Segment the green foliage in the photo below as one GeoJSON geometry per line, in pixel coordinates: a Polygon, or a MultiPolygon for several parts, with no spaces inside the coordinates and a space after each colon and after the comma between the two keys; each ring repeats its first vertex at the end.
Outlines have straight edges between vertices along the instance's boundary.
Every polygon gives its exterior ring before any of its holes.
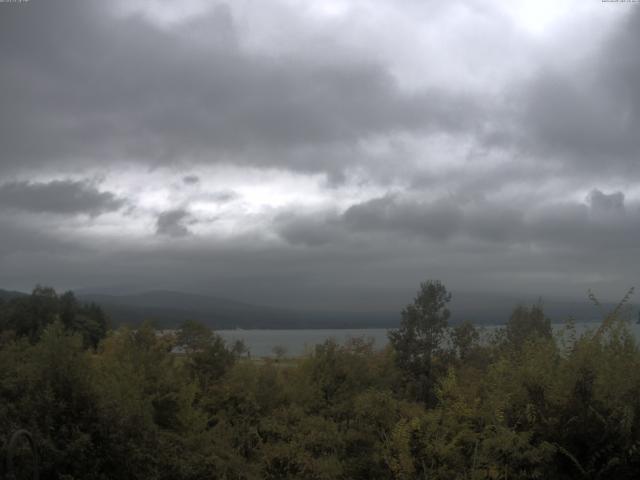
{"type": "Polygon", "coordinates": [[[551,322],[545,315],[541,305],[534,305],[528,308],[524,306],[518,306],[513,312],[506,326],[506,340],[509,346],[516,349],[521,349],[527,341],[535,340],[540,338],[547,339],[551,339],[552,333],[551,322]]]}
{"type": "Polygon", "coordinates": [[[70,331],[81,333],[85,346],[96,347],[101,339],[105,337],[108,329],[108,319],[100,307],[94,304],[84,305],[79,304],[72,292],[67,292],[60,296],[50,287],[37,286],[29,296],[13,298],[0,304],[0,327],[3,332],[3,338],[7,339],[13,337],[26,338],[33,343],[37,342],[47,326],[58,320],[70,331]]]}
{"type": "Polygon", "coordinates": [[[451,338],[454,349],[459,358],[463,361],[469,358],[478,346],[480,335],[473,323],[466,321],[465,322],[453,328],[451,332],[451,338]]]}
{"type": "MultiPolygon", "coordinates": [[[[100,471],[99,460],[93,454],[92,436],[98,423],[95,405],[96,398],[92,389],[89,355],[83,348],[82,338],[76,334],[69,334],[57,320],[42,330],[40,341],[35,345],[30,345],[24,339],[10,344],[0,350],[0,385],[2,409],[0,415],[1,430],[5,435],[20,427],[29,429],[34,435],[40,451],[42,478],[50,478],[56,472],[63,472],[74,478],[81,478],[82,472],[100,471]]],[[[84,478],[101,478],[87,474],[84,478]]]]}
{"type": "Polygon", "coordinates": [[[634,479],[640,469],[640,351],[620,308],[605,317],[606,328],[578,335],[572,322],[554,338],[541,307],[517,308],[495,342],[482,342],[472,323],[446,330],[448,292],[439,282],[424,283],[414,303],[403,310],[403,323],[386,350],[376,350],[368,339],[354,339],[343,345],[329,339],[303,358],[257,359],[243,357],[244,348],[226,345],[218,335],[196,322],[186,322],[176,335],[160,335],[150,325],[94,334],[85,316],[100,324],[96,307],[79,305],[72,293],[59,296],[50,289],[37,288],[32,296],[0,304],[3,333],[0,348],[0,443],[16,428],[27,428],[34,434],[41,456],[41,479],[110,479],[199,480],[204,478],[247,480],[275,479],[372,480],[427,478],[437,480],[462,479],[634,479]],[[429,378],[429,399],[415,395],[423,378],[429,378]]]}
{"type": "Polygon", "coordinates": [[[176,344],[183,348],[186,353],[193,353],[204,349],[210,345],[214,338],[214,333],[208,326],[196,321],[188,320],[183,322],[177,332],[176,344]]]}
{"type": "Polygon", "coordinates": [[[202,390],[206,391],[211,384],[223,376],[234,364],[238,355],[244,352],[243,344],[235,344],[232,350],[228,349],[223,339],[202,323],[192,321],[188,321],[183,323],[177,334],[176,342],[179,347],[183,348],[187,356],[186,365],[192,377],[200,383],[202,390]]]}
{"type": "Polygon", "coordinates": [[[389,332],[389,340],[395,352],[397,365],[405,373],[417,399],[421,400],[431,405],[435,399],[434,392],[438,366],[434,359],[439,350],[448,325],[448,319],[450,315],[447,305],[451,299],[451,295],[440,281],[428,281],[422,283],[413,303],[406,306],[402,311],[400,329],[389,332]]]}

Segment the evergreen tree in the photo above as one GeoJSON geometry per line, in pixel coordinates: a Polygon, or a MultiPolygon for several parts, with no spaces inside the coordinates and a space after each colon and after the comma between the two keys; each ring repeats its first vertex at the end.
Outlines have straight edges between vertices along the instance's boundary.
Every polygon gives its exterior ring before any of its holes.
{"type": "Polygon", "coordinates": [[[434,400],[435,373],[434,364],[435,356],[440,349],[450,315],[447,305],[451,299],[451,295],[440,281],[427,281],[420,284],[420,288],[413,302],[405,307],[402,311],[400,329],[389,332],[389,340],[395,352],[398,367],[413,381],[417,398],[431,405],[434,400]]]}

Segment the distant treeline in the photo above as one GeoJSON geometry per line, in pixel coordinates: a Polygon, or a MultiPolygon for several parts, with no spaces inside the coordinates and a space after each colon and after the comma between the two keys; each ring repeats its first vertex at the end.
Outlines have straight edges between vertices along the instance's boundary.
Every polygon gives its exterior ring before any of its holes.
{"type": "MultiPolygon", "coordinates": [[[[159,335],[149,323],[138,328],[109,329],[108,320],[99,306],[82,304],[70,293],[59,295],[50,288],[37,287],[31,295],[0,300],[0,440],[4,445],[13,430],[25,428],[33,434],[40,453],[40,479],[239,479],[567,479],[635,479],[640,471],[640,349],[627,327],[624,302],[604,318],[600,329],[578,335],[570,321],[561,333],[553,335],[550,322],[540,305],[518,307],[489,342],[481,342],[471,322],[448,328],[450,294],[441,282],[423,282],[413,302],[401,312],[400,328],[391,332],[387,349],[378,352],[366,339],[355,339],[343,346],[328,340],[302,358],[252,359],[241,344],[228,345],[205,325],[186,321],[174,335],[159,335]]],[[[29,459],[17,457],[17,466],[27,472],[29,459]]]]}

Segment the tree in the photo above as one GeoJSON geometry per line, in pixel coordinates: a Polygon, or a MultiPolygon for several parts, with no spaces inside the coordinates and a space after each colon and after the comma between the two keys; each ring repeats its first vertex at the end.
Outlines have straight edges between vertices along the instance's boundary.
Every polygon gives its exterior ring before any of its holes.
{"type": "Polygon", "coordinates": [[[63,324],[68,330],[81,333],[82,335],[85,347],[96,348],[101,340],[106,336],[108,329],[108,319],[101,307],[94,303],[80,305],[72,291],[68,291],[59,297],[59,316],[63,324]]]}
{"type": "Polygon", "coordinates": [[[287,348],[282,345],[277,345],[272,348],[272,352],[275,356],[276,358],[276,362],[278,362],[284,358],[287,352],[287,348]]]}
{"type": "Polygon", "coordinates": [[[250,357],[250,353],[249,349],[244,341],[240,339],[236,339],[233,343],[230,348],[232,352],[235,356],[239,358],[245,355],[250,357]]]}
{"type": "Polygon", "coordinates": [[[434,380],[434,356],[440,348],[450,315],[447,305],[451,299],[451,295],[440,281],[430,281],[422,282],[413,303],[406,306],[402,311],[400,329],[389,332],[389,339],[396,356],[396,362],[399,368],[407,374],[414,382],[417,398],[429,404],[434,398],[433,392],[434,380]]]}
{"type": "Polygon", "coordinates": [[[198,380],[203,390],[207,391],[207,387],[220,378],[236,363],[236,357],[234,353],[228,349],[223,339],[219,335],[214,334],[210,343],[198,351],[191,354],[189,366],[194,375],[198,380]]]}
{"type": "Polygon", "coordinates": [[[9,304],[9,314],[7,326],[10,330],[13,330],[18,337],[26,337],[33,343],[37,342],[46,326],[52,323],[58,318],[59,306],[59,300],[57,294],[53,288],[37,285],[29,296],[14,298],[9,304]]]}
{"type": "Polygon", "coordinates": [[[193,376],[197,379],[204,391],[215,381],[224,375],[234,364],[238,355],[241,351],[241,345],[237,345],[238,351],[230,350],[223,339],[204,324],[196,321],[184,321],[177,335],[177,344],[183,347],[188,358],[187,364],[193,376]]]}
{"type": "Polygon", "coordinates": [[[97,304],[80,304],[73,293],[69,291],[59,296],[53,288],[37,285],[31,295],[12,298],[4,305],[0,305],[0,329],[5,330],[3,337],[27,337],[31,343],[36,343],[47,326],[59,320],[66,330],[82,334],[84,347],[95,348],[106,335],[108,328],[108,317],[97,304]]]}
{"type": "Polygon", "coordinates": [[[479,338],[479,334],[473,323],[466,321],[452,329],[452,337],[453,347],[454,347],[459,358],[464,361],[468,358],[473,348],[477,345],[479,338]]]}
{"type": "Polygon", "coordinates": [[[534,305],[529,308],[522,306],[516,307],[511,316],[506,326],[506,337],[508,344],[516,349],[520,349],[527,341],[535,339],[552,339],[552,329],[550,320],[545,315],[541,305],[534,305]]]}
{"type": "Polygon", "coordinates": [[[77,314],[80,307],[74,294],[72,291],[68,291],[59,297],[60,301],[60,319],[65,327],[66,328],[71,330],[74,326],[74,319],[77,314]]]}
{"type": "Polygon", "coordinates": [[[109,326],[109,321],[107,316],[104,312],[101,307],[94,303],[86,305],[82,305],[74,319],[73,330],[82,334],[85,346],[89,347],[96,348],[101,340],[105,338],[107,334],[109,326]]]}
{"type": "Polygon", "coordinates": [[[183,347],[186,353],[193,353],[204,350],[205,348],[211,344],[214,339],[214,332],[208,327],[202,323],[191,320],[187,320],[182,323],[177,333],[177,344],[182,347],[183,347]]]}

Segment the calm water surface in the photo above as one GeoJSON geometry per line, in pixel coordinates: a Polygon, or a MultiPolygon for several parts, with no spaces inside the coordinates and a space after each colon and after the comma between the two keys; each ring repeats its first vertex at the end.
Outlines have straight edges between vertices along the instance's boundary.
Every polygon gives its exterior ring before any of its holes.
{"type": "MultiPolygon", "coordinates": [[[[221,330],[217,331],[228,343],[237,340],[243,340],[254,357],[274,356],[273,350],[277,346],[285,348],[285,356],[298,356],[310,352],[315,345],[322,343],[326,340],[331,338],[342,344],[350,338],[365,337],[373,339],[377,348],[383,348],[388,342],[387,335],[388,329],[302,329],[298,330],[221,330]]],[[[578,323],[575,330],[580,333],[588,329],[596,329],[600,323],[578,323]]],[[[484,338],[492,334],[499,326],[485,326],[479,328],[484,338]]],[[[631,329],[637,339],[640,339],[640,325],[632,324],[631,329]]],[[[557,331],[563,329],[563,324],[553,325],[557,331]]]]}
{"type": "Polygon", "coordinates": [[[326,340],[332,338],[342,344],[350,338],[364,337],[373,338],[376,347],[383,348],[387,342],[387,329],[299,329],[295,330],[218,330],[217,333],[223,337],[228,343],[241,339],[248,347],[252,356],[272,356],[274,347],[279,346],[284,347],[286,356],[299,356],[311,351],[315,345],[322,343],[326,340]]]}

